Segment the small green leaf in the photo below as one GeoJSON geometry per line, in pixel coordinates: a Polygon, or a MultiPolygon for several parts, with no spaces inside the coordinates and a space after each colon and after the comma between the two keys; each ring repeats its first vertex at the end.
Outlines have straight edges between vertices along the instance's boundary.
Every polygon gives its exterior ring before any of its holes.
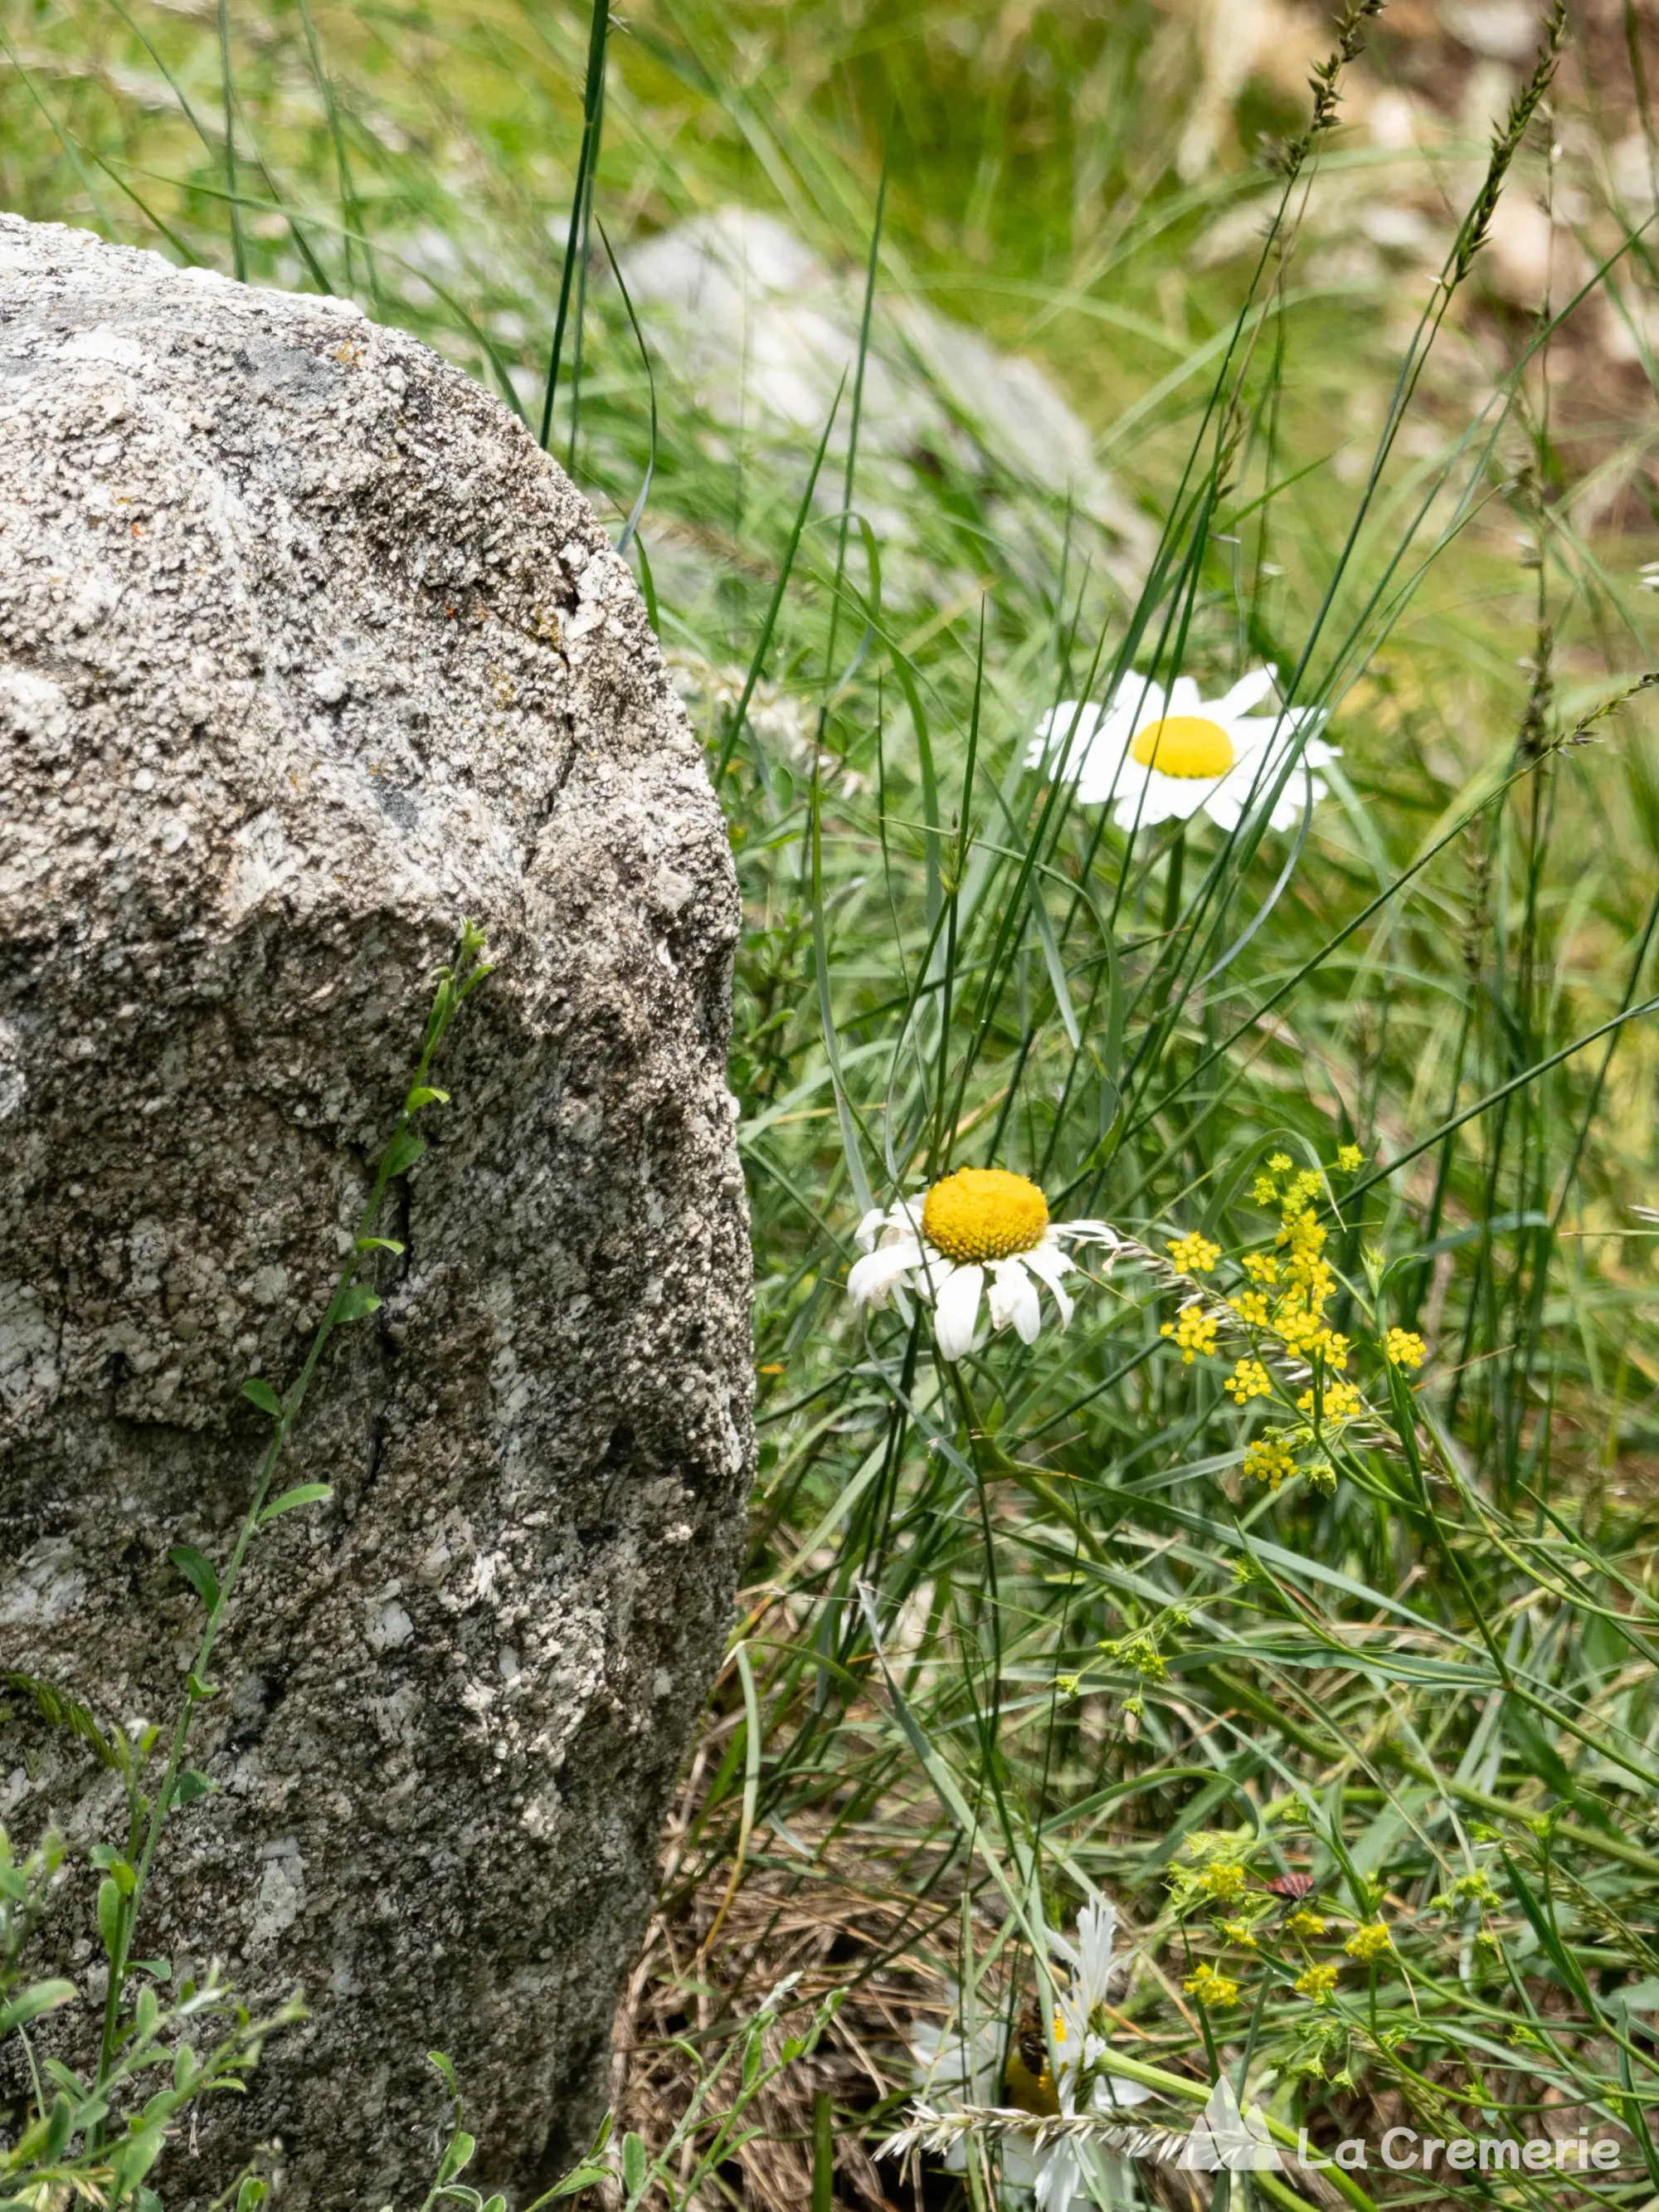
{"type": "Polygon", "coordinates": [[[428,2051],[428,2061],[441,2075],[452,2097],[459,2099],[459,2092],[456,2074],[452,2062],[445,2053],[434,2050],[428,2051]]]}
{"type": "Polygon", "coordinates": [[[262,1411],[280,1420],[283,1410],[281,1399],[270,1385],[261,1378],[252,1377],[242,1384],[242,1395],[262,1411]]]}
{"type": "Polygon", "coordinates": [[[176,1777],[171,1802],[173,1806],[182,1807],[186,1806],[204,1796],[214,1793],[215,1785],[208,1777],[196,1770],[184,1769],[176,1777]]]}
{"type": "Polygon", "coordinates": [[[131,1864],[112,1845],[94,1846],[88,1856],[90,1862],[113,1880],[122,1895],[130,1895],[136,1886],[136,1873],[131,1864]]]}
{"type": "Polygon", "coordinates": [[[159,2005],[155,1989],[146,1982],[140,1989],[135,2008],[135,2027],[139,2044],[148,2043],[153,2036],[159,2014],[159,2005]]]}
{"type": "Polygon", "coordinates": [[[47,2133],[44,2147],[46,2164],[55,2163],[61,2156],[69,2142],[74,2110],[68,2097],[60,2093],[53,2100],[50,2111],[47,2133]]]}
{"type": "Polygon", "coordinates": [[[217,1607],[220,1596],[219,1584],[213,1565],[199,1550],[187,1543],[172,1547],[168,1558],[211,1613],[217,1607]]]}
{"type": "Polygon", "coordinates": [[[416,1086],[408,1095],[404,1109],[406,1114],[412,1114],[431,1103],[449,1103],[449,1094],[446,1091],[434,1087],[416,1086]]]}
{"type": "Polygon", "coordinates": [[[52,1979],[32,1985],[0,2009],[0,2036],[5,2035],[44,2014],[75,1999],[78,1994],[76,1985],[68,1980],[52,1979]]]}
{"type": "Polygon", "coordinates": [[[476,2139],[464,2130],[457,2128],[445,2151],[438,2170],[438,2183],[441,2187],[453,2180],[470,2162],[476,2150],[476,2139]]]}
{"type": "Polygon", "coordinates": [[[219,1694],[219,1686],[206,1682],[192,1669],[187,1675],[186,1688],[191,1698],[198,1703],[210,1701],[219,1694]]]}
{"type": "Polygon", "coordinates": [[[637,2197],[644,2188],[648,2168],[648,2159],[645,2143],[636,2133],[630,2132],[624,2136],[622,2152],[622,2163],[624,2180],[629,2197],[637,2197]]]}
{"type": "Polygon", "coordinates": [[[584,2163],[565,2176],[549,2193],[550,2200],[561,2199],[610,2179],[611,2176],[609,2168],[601,2165],[584,2163]]]}
{"type": "Polygon", "coordinates": [[[118,1953],[122,1917],[122,1897],[119,1887],[112,1877],[106,1876],[99,1885],[96,1903],[97,1924],[106,1954],[113,1962],[118,1953]]]}
{"type": "Polygon", "coordinates": [[[351,1284],[343,1288],[337,1297],[331,1310],[330,1319],[337,1325],[362,1318],[379,1310],[381,1301],[367,1285],[351,1284]]]}
{"type": "Polygon", "coordinates": [[[254,2212],[268,2193],[268,2184],[259,2177],[250,2174],[244,2178],[239,2189],[235,2203],[235,2212],[254,2212]]]}
{"type": "Polygon", "coordinates": [[[259,1524],[262,1528],[281,1515],[302,1505],[326,1501],[333,1495],[331,1486],[325,1483],[313,1482],[295,1486],[284,1492],[267,1504],[261,1514],[259,1524]]]}
{"type": "Polygon", "coordinates": [[[427,1147],[425,1141],[411,1129],[403,1128],[396,1132],[389,1141],[382,1164],[387,1176],[393,1176],[404,1174],[421,1158],[427,1147]]]}
{"type": "Polygon", "coordinates": [[[374,1236],[361,1236],[356,1240],[356,1249],[360,1254],[375,1250],[386,1250],[397,1255],[404,1254],[406,1247],[398,1240],[374,1236]]]}

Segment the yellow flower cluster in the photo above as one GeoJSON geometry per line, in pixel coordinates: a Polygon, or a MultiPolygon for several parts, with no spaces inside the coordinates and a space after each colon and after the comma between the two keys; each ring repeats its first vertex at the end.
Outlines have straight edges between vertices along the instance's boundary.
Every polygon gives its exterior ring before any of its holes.
{"type": "Polygon", "coordinates": [[[1272,1384],[1268,1371],[1259,1359],[1245,1357],[1238,1359],[1232,1375],[1226,1379],[1224,1388],[1241,1407],[1255,1397],[1267,1397],[1271,1395],[1272,1384]]]}
{"type": "Polygon", "coordinates": [[[1267,1484],[1275,1494],[1285,1479],[1297,1472],[1297,1462],[1290,1445],[1281,1435],[1266,1435],[1253,1441],[1245,1449],[1243,1464],[1245,1475],[1267,1484]]]}
{"type": "Polygon", "coordinates": [[[1356,1173],[1363,1164],[1364,1156],[1358,1146],[1348,1144],[1340,1147],[1336,1156],[1336,1164],[1339,1170],[1346,1173],[1356,1173]]]}
{"type": "Polygon", "coordinates": [[[1257,1949],[1255,1936],[1248,1923],[1238,1919],[1231,1919],[1219,1923],[1220,1933],[1230,1942],[1238,1947],[1252,1950],[1257,1949]]]}
{"type": "Polygon", "coordinates": [[[1220,1255],[1220,1247],[1195,1231],[1185,1234],[1176,1239],[1168,1241],[1167,1247],[1175,1267],[1182,1272],[1196,1275],[1213,1272],[1220,1255]]]}
{"type": "Polygon", "coordinates": [[[1381,1921],[1359,1927],[1343,1946],[1347,1955],[1361,1962],[1370,1962],[1392,1948],[1390,1935],[1386,1925],[1381,1921]]]}
{"type": "MultiPolygon", "coordinates": [[[[1328,1425],[1350,1419],[1363,1408],[1363,1395],[1356,1385],[1339,1379],[1324,1382],[1321,1398],[1320,1409],[1322,1420],[1328,1425]]],[[[1312,1418],[1316,1409],[1316,1393],[1311,1388],[1298,1397],[1296,1402],[1297,1411],[1312,1418]]]]}
{"type": "Polygon", "coordinates": [[[1237,1983],[1220,1974],[1208,1962],[1201,1962],[1183,1984],[1184,1990],[1207,2007],[1215,2008],[1231,2006],[1237,2002],[1239,1989],[1237,1983]]]}
{"type": "Polygon", "coordinates": [[[1416,1370],[1421,1367],[1425,1353],[1425,1345],[1420,1334],[1392,1326],[1387,1332],[1384,1345],[1385,1356],[1392,1365],[1416,1370]]]}
{"type": "Polygon", "coordinates": [[[1310,1966],[1292,1984],[1295,1992],[1306,1997],[1316,2006],[1328,2002],[1337,1982],[1339,1969],[1333,1964],[1319,1964],[1310,1966]]]}
{"type": "Polygon", "coordinates": [[[1325,1920],[1318,1914],[1302,1905],[1288,1917],[1284,1924],[1287,1933],[1305,1940],[1322,1936],[1325,1929],[1325,1920]]]}
{"type": "Polygon", "coordinates": [[[1167,1322],[1161,1325],[1160,1334],[1166,1338],[1172,1338],[1182,1351],[1182,1364],[1192,1364],[1197,1353],[1211,1354],[1214,1352],[1218,1325],[1216,1319],[1206,1316],[1196,1304],[1182,1307],[1174,1323],[1167,1322]]]}
{"type": "Polygon", "coordinates": [[[1199,1875],[1197,1885],[1211,1899],[1228,1905],[1237,1899],[1243,1892],[1247,1880],[1246,1868],[1237,1862],[1218,1860],[1206,1866],[1199,1875]]]}

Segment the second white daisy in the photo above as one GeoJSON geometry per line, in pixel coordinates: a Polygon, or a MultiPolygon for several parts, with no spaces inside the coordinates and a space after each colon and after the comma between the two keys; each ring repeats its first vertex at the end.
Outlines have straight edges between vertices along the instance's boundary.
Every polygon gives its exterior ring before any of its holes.
{"type": "MultiPolygon", "coordinates": [[[[1340,757],[1340,751],[1314,734],[1325,720],[1322,708],[1283,707],[1259,715],[1250,712],[1273,692],[1277,671],[1267,666],[1247,674],[1219,698],[1206,701],[1194,680],[1181,676],[1167,689],[1139,674],[1127,677],[1105,706],[1065,701],[1041,718],[1027,763],[1075,784],[1084,804],[1113,803],[1114,818],[1126,830],[1204,813],[1229,831],[1272,792],[1289,757],[1298,763],[1267,817],[1272,829],[1287,830],[1299,818],[1309,792],[1303,769],[1314,772],[1340,757]]],[[[1324,795],[1324,781],[1311,774],[1313,797],[1324,795]]]]}

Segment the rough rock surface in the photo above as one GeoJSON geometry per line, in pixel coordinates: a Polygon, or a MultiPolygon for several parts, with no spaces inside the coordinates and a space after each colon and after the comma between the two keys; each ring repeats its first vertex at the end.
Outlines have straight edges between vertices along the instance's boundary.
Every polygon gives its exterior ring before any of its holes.
{"type": "MultiPolygon", "coordinates": [[[[596,2117],[611,2009],[646,1905],[659,1813],[726,1626],[750,1455],[747,1224],[722,1072],[738,900],[720,816],[627,573],[570,483],[499,405],[421,345],[334,301],[262,293],[69,231],[0,216],[0,1663],[71,1692],[112,1726],[174,1711],[199,1614],[167,1556],[181,1539],[223,1558],[264,1430],[239,1384],[292,1376],[416,1052],[433,975],[464,913],[485,922],[498,966],[454,1030],[430,1152],[398,1189],[381,1313],[336,1340],[288,1471],[335,1486],[331,1504],[287,1516],[255,1549],[198,1749],[218,1792],[180,1814],[164,1843],[139,1952],[203,1962],[216,1949],[256,2004],[302,1984],[313,2016],[270,2045],[251,2098],[173,2154],[168,2205],[206,2203],[248,2142],[281,2136],[288,2208],[418,2203],[446,2105],[427,2050],[453,2056],[488,2187],[544,2181],[596,2117]]],[[[0,1727],[0,1820],[21,1840],[53,1820],[83,1847],[125,1826],[112,1780],[16,1698],[0,1727]]],[[[84,1881],[50,1941],[94,1999],[84,1881]]]]}

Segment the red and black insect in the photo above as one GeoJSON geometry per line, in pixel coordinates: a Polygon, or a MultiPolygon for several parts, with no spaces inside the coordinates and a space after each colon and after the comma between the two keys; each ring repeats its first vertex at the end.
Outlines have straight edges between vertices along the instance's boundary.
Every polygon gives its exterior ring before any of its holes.
{"type": "Polygon", "coordinates": [[[1291,1872],[1273,1877],[1267,1881],[1266,1886],[1270,1892],[1285,1901],[1288,1907],[1298,1905],[1310,1895],[1315,1887],[1313,1877],[1309,1874],[1291,1872]]]}

